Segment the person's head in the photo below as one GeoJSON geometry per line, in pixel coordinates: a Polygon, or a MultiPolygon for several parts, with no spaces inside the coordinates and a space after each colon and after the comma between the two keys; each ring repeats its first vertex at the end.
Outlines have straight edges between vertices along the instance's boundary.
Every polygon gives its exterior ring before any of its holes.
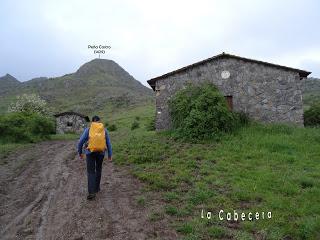
{"type": "Polygon", "coordinates": [[[92,122],[99,122],[100,121],[100,117],[95,115],[95,116],[92,117],[92,122]]]}

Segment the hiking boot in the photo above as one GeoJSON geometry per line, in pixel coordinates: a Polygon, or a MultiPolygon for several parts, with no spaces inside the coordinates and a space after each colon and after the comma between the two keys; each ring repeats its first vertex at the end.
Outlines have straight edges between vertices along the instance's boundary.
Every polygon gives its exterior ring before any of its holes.
{"type": "Polygon", "coordinates": [[[93,200],[95,198],[95,194],[90,194],[87,196],[87,200],[93,200]]]}

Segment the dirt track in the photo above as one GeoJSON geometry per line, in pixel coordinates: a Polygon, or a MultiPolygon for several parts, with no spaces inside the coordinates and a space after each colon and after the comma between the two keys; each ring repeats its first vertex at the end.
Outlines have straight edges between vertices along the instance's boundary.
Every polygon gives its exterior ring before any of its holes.
{"type": "Polygon", "coordinates": [[[136,197],[140,195],[141,182],[130,176],[124,168],[116,166],[112,163],[104,161],[102,175],[101,190],[95,201],[86,201],[87,183],[85,162],[78,159],[75,149],[75,141],[51,141],[38,144],[33,148],[13,154],[8,157],[8,164],[0,166],[0,239],[7,239],[127,239],[177,239],[176,233],[169,228],[166,221],[151,222],[148,216],[152,208],[157,207],[157,202],[151,202],[144,208],[137,205],[136,197]]]}

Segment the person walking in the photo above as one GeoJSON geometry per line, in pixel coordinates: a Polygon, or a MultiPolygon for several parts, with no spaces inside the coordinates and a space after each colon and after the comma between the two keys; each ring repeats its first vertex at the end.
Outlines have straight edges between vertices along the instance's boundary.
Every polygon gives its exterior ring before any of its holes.
{"type": "Polygon", "coordinates": [[[94,116],[91,123],[90,127],[85,129],[80,138],[78,144],[78,150],[79,158],[83,160],[84,156],[82,152],[83,146],[84,144],[85,146],[86,161],[87,167],[88,189],[88,193],[87,199],[92,201],[100,190],[100,185],[102,168],[102,164],[105,154],[106,149],[108,153],[108,160],[112,162],[112,148],[108,132],[100,121],[100,116],[94,116]]]}

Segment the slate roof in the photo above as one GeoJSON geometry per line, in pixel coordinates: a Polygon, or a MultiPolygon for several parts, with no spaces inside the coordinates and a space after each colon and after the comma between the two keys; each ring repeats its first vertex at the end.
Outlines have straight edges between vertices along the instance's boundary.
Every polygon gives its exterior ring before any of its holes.
{"type": "Polygon", "coordinates": [[[84,119],[88,122],[90,122],[90,121],[89,117],[80,113],[75,112],[71,111],[66,111],[68,112],[63,112],[55,114],[53,115],[56,117],[67,115],[75,115],[79,116],[83,118],[86,118],[84,119]]]}

